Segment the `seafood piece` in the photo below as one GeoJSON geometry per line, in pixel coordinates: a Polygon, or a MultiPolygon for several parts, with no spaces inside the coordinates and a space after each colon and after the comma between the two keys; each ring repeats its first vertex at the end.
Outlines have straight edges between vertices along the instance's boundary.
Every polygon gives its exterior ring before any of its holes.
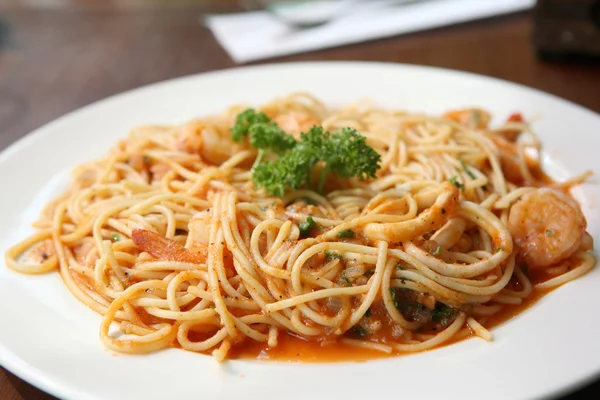
{"type": "Polygon", "coordinates": [[[519,256],[532,268],[544,268],[555,264],[571,256],[580,246],[585,235],[586,221],[581,209],[575,201],[564,193],[554,189],[546,188],[540,188],[525,195],[511,207],[508,220],[508,228],[515,242],[519,248],[519,256]]]}

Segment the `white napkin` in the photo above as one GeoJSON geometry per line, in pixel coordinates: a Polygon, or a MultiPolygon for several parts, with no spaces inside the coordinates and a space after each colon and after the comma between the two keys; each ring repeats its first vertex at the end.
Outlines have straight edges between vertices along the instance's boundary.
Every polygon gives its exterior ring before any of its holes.
{"type": "Polygon", "coordinates": [[[402,5],[383,6],[376,1],[360,2],[338,17],[320,26],[309,28],[296,28],[288,25],[268,11],[262,11],[223,15],[211,15],[206,17],[205,22],[220,43],[235,61],[239,63],[359,42],[479,19],[527,9],[535,5],[535,0],[437,0],[416,2],[402,5]]]}

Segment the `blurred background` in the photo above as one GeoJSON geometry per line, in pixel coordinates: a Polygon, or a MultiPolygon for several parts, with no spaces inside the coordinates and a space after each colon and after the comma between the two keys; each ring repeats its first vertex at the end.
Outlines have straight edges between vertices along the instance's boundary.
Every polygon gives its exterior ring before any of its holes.
{"type": "MultiPolygon", "coordinates": [[[[175,77],[243,65],[293,61],[352,60],[378,61],[436,66],[488,75],[541,89],[600,112],[600,0],[406,0],[305,0],[301,1],[243,0],[0,0],[0,150],[34,129],[74,109],[111,95],[147,84],[175,77]]],[[[52,398],[0,368],[0,400],[52,398]]],[[[570,398],[595,398],[600,384],[596,382],[574,394],[570,398]]]]}

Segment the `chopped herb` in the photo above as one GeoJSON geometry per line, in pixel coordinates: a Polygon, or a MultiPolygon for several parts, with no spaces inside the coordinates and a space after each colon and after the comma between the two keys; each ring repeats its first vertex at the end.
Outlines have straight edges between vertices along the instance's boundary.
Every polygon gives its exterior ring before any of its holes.
{"type": "Polygon", "coordinates": [[[337,234],[338,238],[355,238],[356,235],[354,231],[350,230],[345,230],[347,231],[342,231],[337,234]]]}
{"type": "Polygon", "coordinates": [[[432,313],[432,320],[435,322],[443,322],[454,315],[455,309],[446,305],[445,303],[437,302],[434,309],[432,313]]]}
{"type": "Polygon", "coordinates": [[[356,325],[350,329],[350,332],[354,337],[361,338],[367,337],[369,334],[367,330],[363,327],[359,325],[356,325]]]}
{"type": "Polygon", "coordinates": [[[430,251],[431,254],[435,256],[439,255],[441,251],[441,246],[438,245],[434,251],[430,251]]]}
{"type": "Polygon", "coordinates": [[[504,246],[500,246],[500,247],[496,249],[496,252],[500,252],[505,250],[504,246]]]}
{"type": "Polygon", "coordinates": [[[375,273],[375,270],[373,269],[369,270],[367,270],[364,274],[364,276],[370,277],[371,276],[375,273]]]}
{"type": "Polygon", "coordinates": [[[151,159],[148,155],[144,155],[143,158],[143,162],[146,164],[150,164],[151,160],[151,159]]]}
{"type": "Polygon", "coordinates": [[[352,286],[352,284],[348,278],[343,274],[342,274],[341,278],[347,285],[348,286],[352,286]]]}
{"type": "Polygon", "coordinates": [[[341,260],[344,258],[338,253],[327,250],[325,252],[326,257],[325,259],[326,261],[330,261],[334,259],[338,259],[341,260]]]}
{"type": "Polygon", "coordinates": [[[112,237],[113,242],[117,242],[120,241],[120,236],[118,234],[114,233],[111,235],[112,237]]]}
{"type": "Polygon", "coordinates": [[[317,225],[312,216],[308,216],[307,219],[299,224],[300,234],[301,237],[305,237],[309,236],[311,232],[317,225]]]}
{"type": "Polygon", "coordinates": [[[369,318],[372,314],[370,308],[368,308],[364,315],[364,317],[369,318]]]}
{"type": "Polygon", "coordinates": [[[453,176],[449,178],[448,181],[452,183],[460,190],[464,190],[464,185],[460,182],[457,180],[457,176],[453,176]]]}
{"type": "Polygon", "coordinates": [[[547,230],[545,231],[547,236],[549,237],[553,237],[554,236],[554,232],[550,230],[547,230]]]}
{"type": "Polygon", "coordinates": [[[474,173],[467,167],[465,163],[461,160],[460,163],[463,169],[468,176],[472,179],[476,179],[476,177],[474,173]]]}
{"type": "Polygon", "coordinates": [[[210,305],[209,308],[211,309],[215,309],[216,308],[214,304],[212,305],[210,305]]]}
{"type": "Polygon", "coordinates": [[[396,269],[403,270],[404,270],[407,268],[405,267],[399,263],[396,265],[396,269]]]}
{"type": "Polygon", "coordinates": [[[400,310],[400,307],[396,297],[396,292],[394,288],[389,288],[389,290],[393,303],[396,308],[396,309],[400,310]]]}

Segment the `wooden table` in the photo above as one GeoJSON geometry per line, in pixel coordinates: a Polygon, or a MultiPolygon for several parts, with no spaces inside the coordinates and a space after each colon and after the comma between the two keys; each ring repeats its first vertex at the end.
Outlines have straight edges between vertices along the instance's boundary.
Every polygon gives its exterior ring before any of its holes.
{"type": "MultiPolygon", "coordinates": [[[[236,66],[200,21],[202,13],[235,11],[237,7],[233,1],[160,2],[141,5],[137,2],[62,0],[13,1],[0,6],[0,150],[37,127],[86,104],[123,91],[165,79],[236,66]],[[37,3],[28,7],[23,3],[37,3]]],[[[576,102],[600,113],[600,66],[592,64],[551,64],[536,59],[531,40],[533,25],[530,13],[515,15],[398,37],[265,61],[334,60],[373,60],[438,66],[489,75],[534,87],[576,102]]],[[[0,400],[52,398],[4,370],[0,368],[0,400]]],[[[577,393],[577,398],[587,398],[600,389],[600,382],[577,393]]]]}

